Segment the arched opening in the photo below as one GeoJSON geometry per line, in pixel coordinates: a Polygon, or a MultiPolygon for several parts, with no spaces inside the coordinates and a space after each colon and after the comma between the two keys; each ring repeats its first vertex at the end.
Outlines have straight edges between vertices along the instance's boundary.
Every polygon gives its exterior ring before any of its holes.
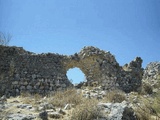
{"type": "Polygon", "coordinates": [[[86,76],[85,75],[79,68],[75,67],[76,68],[72,68],[67,71],[67,75],[68,79],[73,83],[71,84],[80,84],[78,83],[86,81],[86,76]]]}

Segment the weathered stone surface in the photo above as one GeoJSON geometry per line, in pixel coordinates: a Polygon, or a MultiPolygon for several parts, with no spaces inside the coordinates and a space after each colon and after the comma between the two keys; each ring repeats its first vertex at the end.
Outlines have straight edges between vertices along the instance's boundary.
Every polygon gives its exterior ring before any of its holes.
{"type": "Polygon", "coordinates": [[[0,99],[0,104],[2,104],[6,102],[7,100],[6,96],[4,94],[0,99]]]}
{"type": "Polygon", "coordinates": [[[48,113],[45,111],[43,111],[39,113],[39,117],[43,120],[48,120],[48,113]]]}
{"type": "Polygon", "coordinates": [[[23,91],[28,91],[32,93],[40,93],[44,94],[50,91],[61,90],[65,89],[70,86],[73,86],[68,79],[66,75],[67,71],[71,68],[77,67],[81,69],[85,75],[87,80],[85,85],[96,86],[101,86],[105,89],[113,89],[118,88],[128,92],[136,90],[141,86],[142,72],[143,71],[141,67],[142,61],[143,60],[139,57],[122,67],[118,63],[113,55],[109,52],[103,51],[98,48],[90,46],[88,47],[84,47],[80,52],[70,56],[62,55],[51,53],[43,54],[45,53],[39,54],[35,54],[24,50],[23,48],[15,47],[0,46],[0,95],[7,94],[12,95],[16,95],[23,91]],[[17,89],[19,90],[17,93],[17,89]]]}
{"type": "Polygon", "coordinates": [[[36,117],[33,115],[20,114],[16,113],[18,114],[12,114],[7,116],[7,120],[34,120],[36,117]]]}
{"type": "Polygon", "coordinates": [[[49,112],[48,115],[50,118],[58,119],[63,117],[62,116],[60,113],[56,112],[49,112]]]}
{"type": "Polygon", "coordinates": [[[137,120],[134,112],[132,108],[128,107],[127,103],[126,102],[126,101],[121,102],[123,103],[99,103],[98,105],[104,112],[106,116],[105,115],[106,120],[137,120]]]}
{"type": "Polygon", "coordinates": [[[64,108],[64,110],[68,110],[72,108],[72,105],[70,104],[66,104],[64,108]]]}
{"type": "Polygon", "coordinates": [[[159,89],[160,91],[160,85],[159,87],[160,83],[160,62],[151,62],[151,64],[150,62],[144,70],[143,78],[142,82],[143,80],[143,88],[145,88],[147,84],[150,85],[153,90],[149,92],[153,93],[151,92],[157,93],[158,91],[159,89]]]}
{"type": "Polygon", "coordinates": [[[32,105],[28,104],[20,104],[22,105],[18,105],[17,108],[26,109],[32,109],[32,105]]]}
{"type": "Polygon", "coordinates": [[[42,109],[43,110],[47,109],[51,109],[55,110],[55,108],[52,104],[45,102],[43,103],[41,103],[40,106],[42,109]]]}
{"type": "Polygon", "coordinates": [[[155,80],[160,80],[160,62],[152,62],[148,64],[144,71],[143,80],[146,80],[151,83],[157,82],[152,80],[154,79],[155,80]]]}

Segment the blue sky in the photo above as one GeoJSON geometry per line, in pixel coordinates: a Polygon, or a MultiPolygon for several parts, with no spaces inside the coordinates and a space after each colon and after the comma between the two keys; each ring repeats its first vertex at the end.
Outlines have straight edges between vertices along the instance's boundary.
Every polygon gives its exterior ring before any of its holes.
{"type": "MultiPolygon", "coordinates": [[[[80,51],[84,46],[94,46],[99,48],[103,50],[109,51],[114,54],[118,62],[122,65],[128,63],[132,60],[137,56],[142,57],[143,61],[143,68],[147,64],[152,61],[160,61],[160,0],[0,0],[0,31],[7,33],[9,33],[13,36],[10,45],[20,46],[29,51],[37,53],[48,52],[70,55],[80,51]]],[[[72,75],[77,79],[84,79],[77,72],[76,75],[72,75]]]]}

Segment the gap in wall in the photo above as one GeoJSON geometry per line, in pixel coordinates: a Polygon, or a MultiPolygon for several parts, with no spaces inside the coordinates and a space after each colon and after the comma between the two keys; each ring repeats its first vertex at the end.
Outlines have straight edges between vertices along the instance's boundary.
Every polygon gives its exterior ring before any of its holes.
{"type": "Polygon", "coordinates": [[[73,83],[71,84],[79,84],[80,82],[84,82],[86,80],[86,76],[85,75],[79,68],[75,67],[76,68],[71,68],[67,71],[67,75],[68,79],[73,83]]]}

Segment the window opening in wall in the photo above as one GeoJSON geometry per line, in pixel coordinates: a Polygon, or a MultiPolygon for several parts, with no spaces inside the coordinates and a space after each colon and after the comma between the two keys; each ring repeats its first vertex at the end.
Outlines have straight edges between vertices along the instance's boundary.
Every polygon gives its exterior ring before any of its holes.
{"type": "Polygon", "coordinates": [[[74,68],[72,68],[67,71],[67,75],[68,79],[73,83],[71,84],[79,84],[81,82],[85,82],[86,80],[85,74],[78,68],[76,67],[74,68]]]}

